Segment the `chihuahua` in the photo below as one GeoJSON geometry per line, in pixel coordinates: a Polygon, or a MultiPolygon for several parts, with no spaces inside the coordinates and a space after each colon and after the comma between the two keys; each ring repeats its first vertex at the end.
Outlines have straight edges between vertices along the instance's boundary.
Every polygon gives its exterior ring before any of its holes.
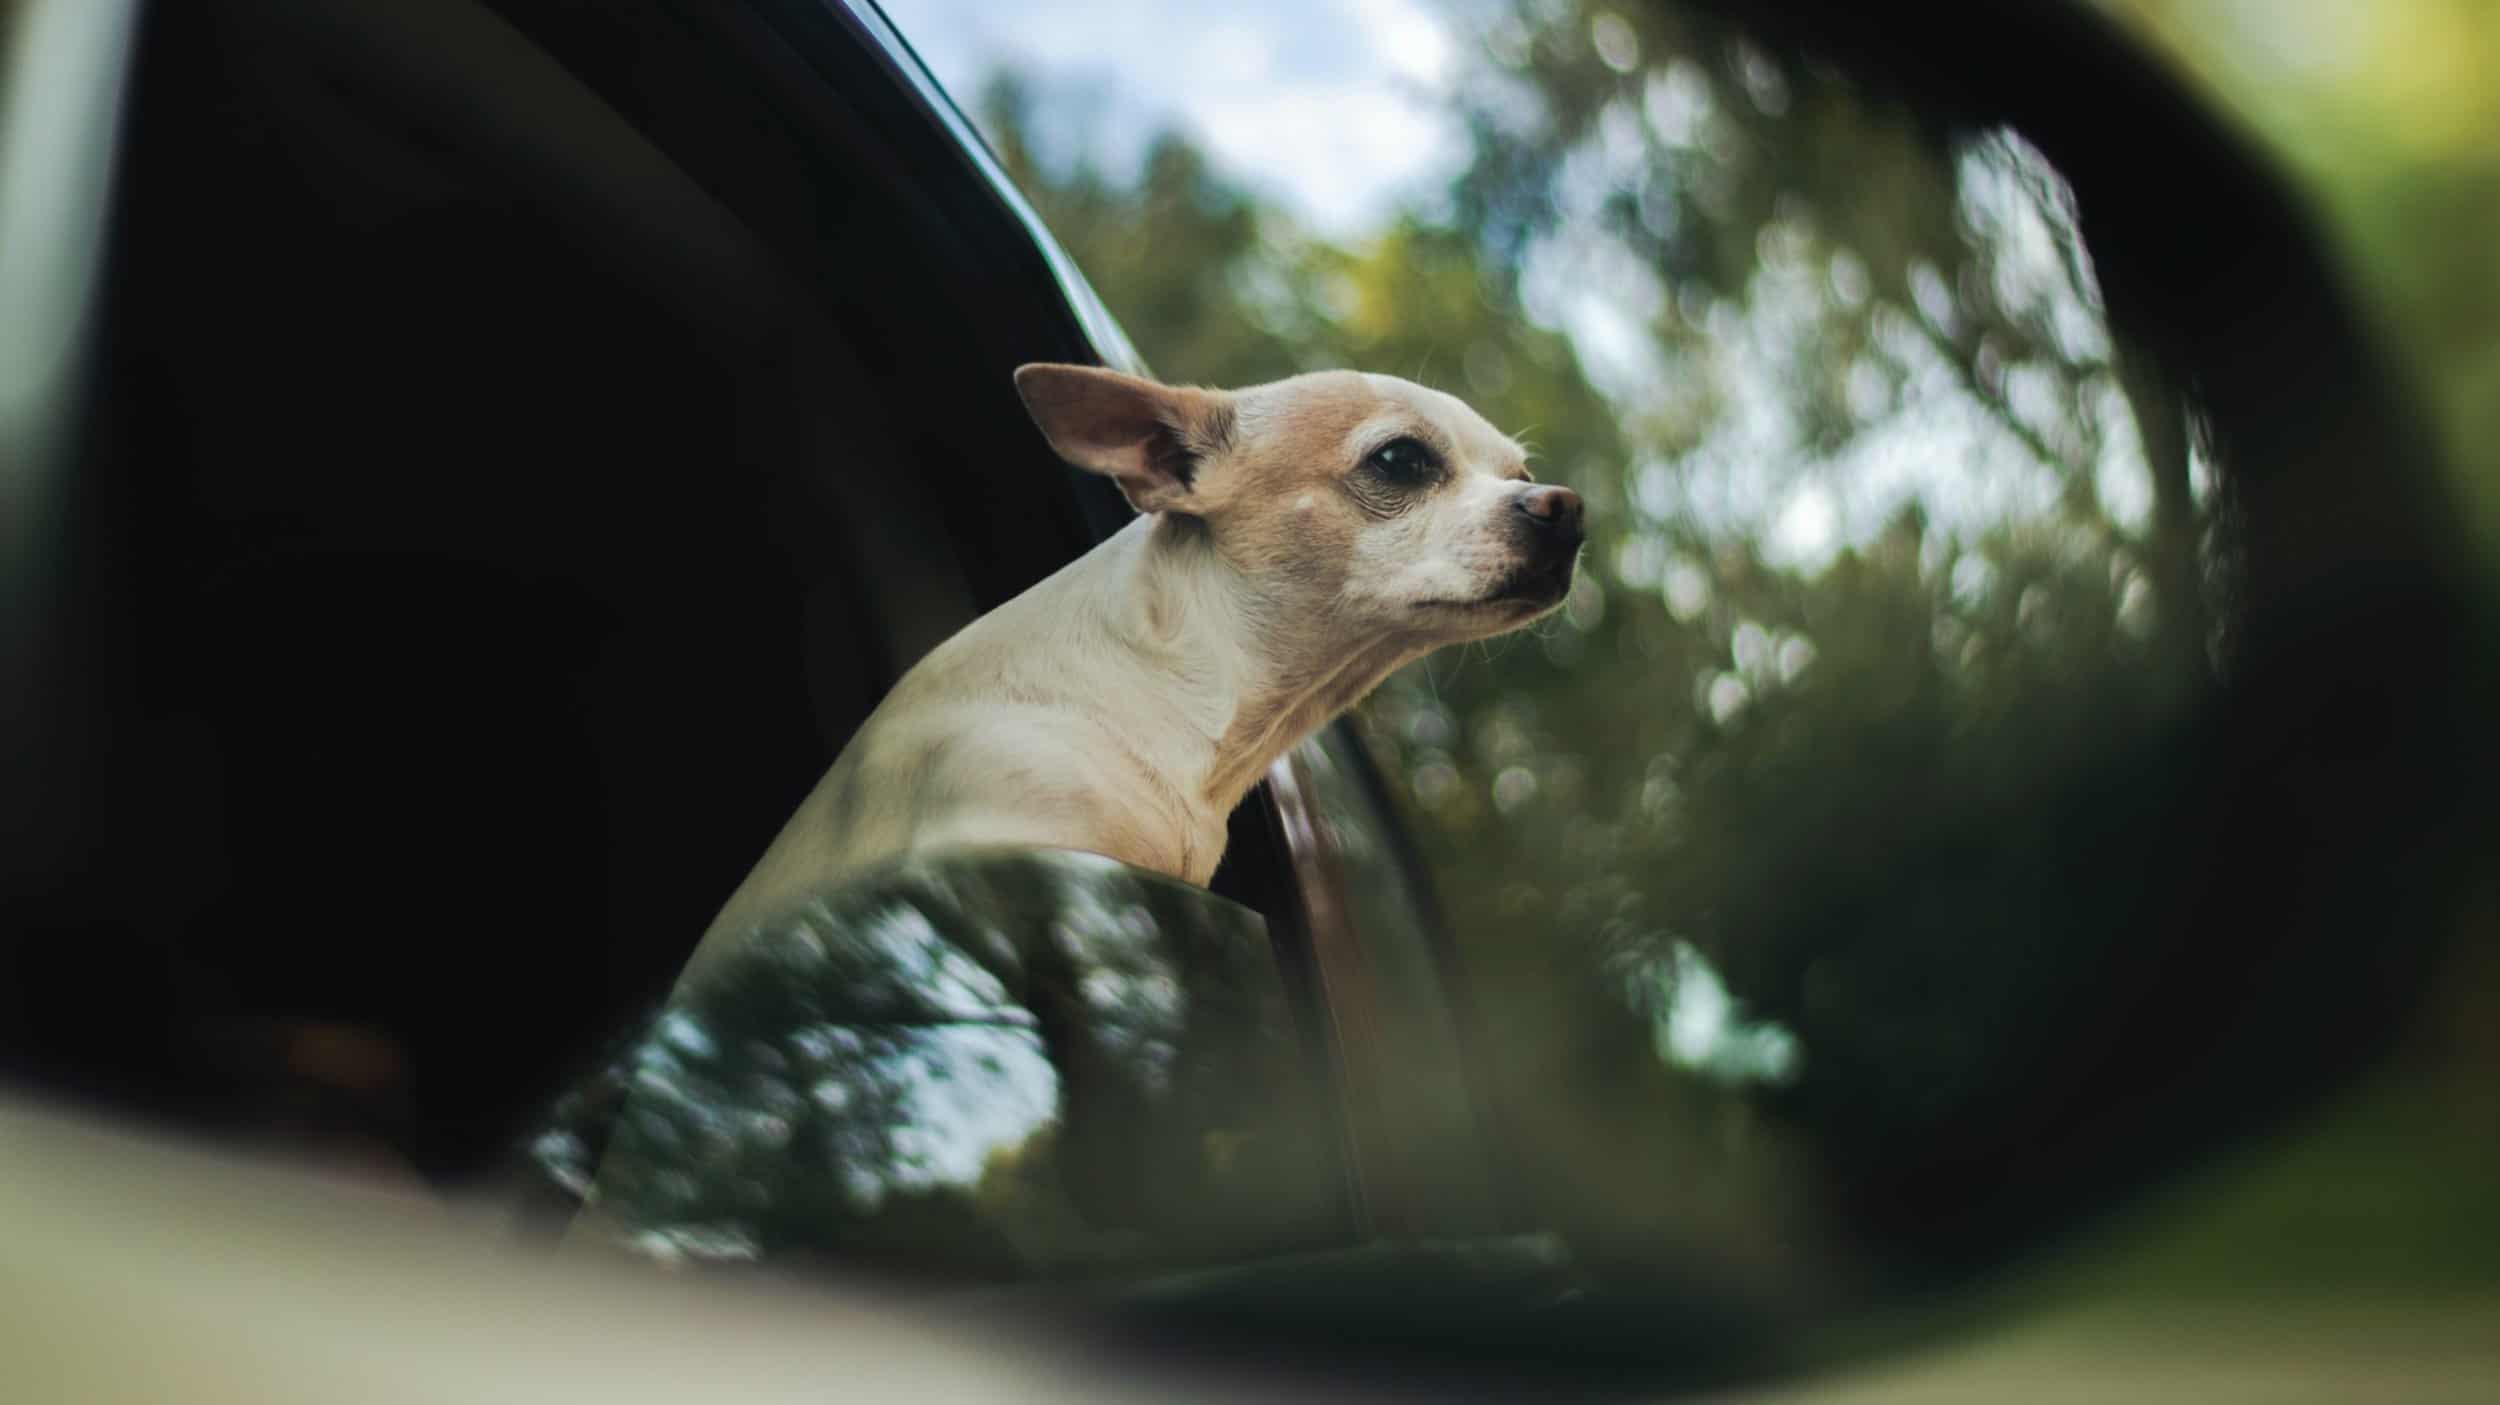
{"type": "Polygon", "coordinates": [[[1569,592],[1583,535],[1581,499],[1568,488],[1535,483],[1520,447],[1455,397],[1388,376],[1331,370],[1235,391],[1175,387],[1083,365],[1029,364],[1014,373],[1018,393],[1052,449],[1069,464],[1113,478],[1140,517],[1083,556],[956,634],[911,668],[864,724],[705,933],[697,965],[791,900],[887,860],[948,848],[1014,846],[1088,850],[1203,885],[1222,858],[1229,814],[1278,758],[1401,666],[1442,645],[1507,632],[1554,609],[1569,592]]]}

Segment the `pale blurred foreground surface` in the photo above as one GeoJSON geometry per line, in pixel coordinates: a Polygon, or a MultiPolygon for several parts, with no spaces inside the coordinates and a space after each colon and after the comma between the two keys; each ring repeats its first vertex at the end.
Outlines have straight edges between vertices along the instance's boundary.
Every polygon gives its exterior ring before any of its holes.
{"type": "MultiPolygon", "coordinates": [[[[538,1257],[501,1241],[495,1224],[419,1198],[205,1151],[20,1102],[0,1112],[0,1358],[11,1362],[11,1399],[28,1402],[561,1401],[975,1400],[1317,1398],[1308,1380],[1189,1372],[1188,1365],[1053,1348],[1045,1328],[975,1310],[873,1304],[864,1296],[794,1288],[782,1293],[538,1257]]],[[[2461,1300],[2419,1305],[2353,1295],[2207,1303],[2128,1300],[2123,1268],[1998,1332],[1751,1398],[1806,1401],[2457,1401],[2500,1399],[2500,1304],[2461,1300]]]]}
{"type": "Polygon", "coordinates": [[[499,1244],[493,1227],[420,1198],[221,1156],[19,1103],[0,1114],[0,1358],[11,1362],[9,1398],[23,1402],[561,1401],[1084,1400],[1167,1398],[1169,1389],[1086,1369],[990,1329],[820,1292],[774,1294],[549,1259],[499,1244]]]}

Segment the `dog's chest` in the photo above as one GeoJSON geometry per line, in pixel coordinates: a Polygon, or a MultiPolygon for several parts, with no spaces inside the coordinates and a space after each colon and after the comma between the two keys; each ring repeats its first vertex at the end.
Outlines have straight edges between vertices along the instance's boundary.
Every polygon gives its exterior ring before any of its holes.
{"type": "Polygon", "coordinates": [[[1228,841],[1228,827],[1224,817],[1216,817],[1211,820],[1201,817],[1183,831],[1183,847],[1179,876],[1190,883],[1205,886],[1222,860],[1228,841]]]}

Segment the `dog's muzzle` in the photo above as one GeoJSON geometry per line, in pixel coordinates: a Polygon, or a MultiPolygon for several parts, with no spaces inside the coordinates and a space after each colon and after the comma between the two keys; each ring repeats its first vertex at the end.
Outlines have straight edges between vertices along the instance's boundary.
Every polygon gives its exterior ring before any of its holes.
{"type": "Polygon", "coordinates": [[[1567,556],[1575,552],[1583,540],[1583,501],[1577,493],[1566,487],[1539,484],[1529,487],[1514,501],[1514,506],[1529,525],[1528,529],[1539,551],[1550,550],[1567,556]]]}
{"type": "Polygon", "coordinates": [[[1580,543],[1589,538],[1580,522],[1580,495],[1567,487],[1559,487],[1551,482],[1540,482],[1513,499],[1525,531],[1530,575],[1556,575],[1567,591],[1570,586],[1570,568],[1580,555],[1580,543]]]}
{"type": "Polygon", "coordinates": [[[1525,560],[1499,593],[1503,596],[1555,600],[1569,591],[1578,552],[1584,540],[1583,501],[1573,490],[1555,485],[1533,485],[1513,500],[1525,560]]]}

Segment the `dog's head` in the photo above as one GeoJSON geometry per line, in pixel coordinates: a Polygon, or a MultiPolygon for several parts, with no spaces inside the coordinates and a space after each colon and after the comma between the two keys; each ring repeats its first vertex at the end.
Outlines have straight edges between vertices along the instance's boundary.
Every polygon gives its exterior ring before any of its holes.
{"type": "Polygon", "coordinates": [[[1569,591],[1583,534],[1581,500],[1567,488],[1536,484],[1520,447],[1456,397],[1389,376],[1343,371],[1320,372],[1235,391],[1177,388],[1096,368],[1039,364],[1019,368],[1015,383],[1053,449],[1070,463],[1112,477],[1140,512],[1176,514],[1201,521],[1217,552],[1270,598],[1308,608],[1297,627],[1339,635],[1401,638],[1429,644],[1481,637],[1518,626],[1556,607],[1569,591]]]}

